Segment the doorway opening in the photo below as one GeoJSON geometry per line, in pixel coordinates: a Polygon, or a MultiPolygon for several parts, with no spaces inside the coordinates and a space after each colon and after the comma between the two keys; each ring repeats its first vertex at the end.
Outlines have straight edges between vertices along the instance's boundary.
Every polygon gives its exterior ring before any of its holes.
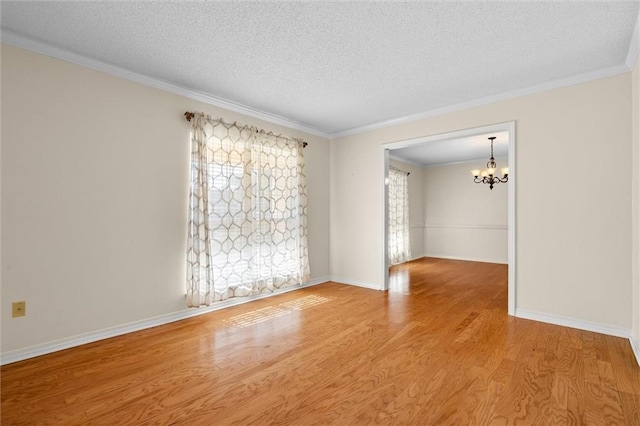
{"type": "MultiPolygon", "coordinates": [[[[388,247],[389,211],[389,167],[398,160],[406,160],[408,153],[422,152],[429,156],[428,160],[417,158],[414,165],[423,167],[427,164],[447,163],[460,169],[465,167],[469,169],[461,176],[473,183],[474,177],[469,171],[485,163],[490,155],[488,137],[496,136],[496,160],[500,168],[508,165],[508,181],[497,184],[502,192],[506,192],[507,203],[506,214],[506,227],[507,241],[506,254],[508,269],[508,314],[514,316],[516,307],[516,266],[516,217],[515,213],[516,197],[516,142],[515,121],[491,125],[383,144],[381,153],[384,170],[383,249],[383,276],[384,290],[389,290],[389,269],[390,265],[388,247]],[[394,155],[394,151],[402,155],[402,157],[394,155]]],[[[447,223],[423,223],[424,231],[423,235],[437,235],[446,236],[447,223]]],[[[487,197],[496,195],[490,187],[481,183],[476,185],[478,193],[485,191],[487,197]]],[[[504,225],[490,225],[484,225],[486,230],[504,231],[504,225]]],[[[422,253],[429,253],[423,248],[422,253]]],[[[504,253],[496,256],[505,257],[504,253]]],[[[428,243],[424,240],[425,248],[428,243]]],[[[457,228],[464,227],[464,223],[457,228]]]]}

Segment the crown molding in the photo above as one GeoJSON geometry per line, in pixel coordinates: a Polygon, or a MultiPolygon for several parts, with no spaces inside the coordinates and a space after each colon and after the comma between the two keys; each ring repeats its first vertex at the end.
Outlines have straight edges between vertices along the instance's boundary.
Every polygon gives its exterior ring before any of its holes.
{"type": "MultiPolygon", "coordinates": [[[[406,159],[393,154],[390,150],[389,159],[417,166],[421,168],[426,169],[437,167],[464,164],[476,163],[480,161],[485,163],[487,159],[486,157],[465,160],[451,161],[439,163],[423,164],[417,161],[406,159]]],[[[495,158],[496,160],[503,159],[508,161],[508,154],[503,156],[496,156],[495,158]]]]}
{"type": "MultiPolygon", "coordinates": [[[[422,227],[426,228],[439,229],[461,229],[484,230],[491,230],[508,231],[508,225],[502,225],[480,224],[473,224],[469,225],[461,224],[426,224],[422,227]]],[[[469,260],[467,259],[459,259],[462,260],[469,260]]]]}
{"type": "Polygon", "coordinates": [[[630,71],[633,71],[640,51],[640,11],[636,20],[636,21],[630,42],[628,52],[626,58],[625,63],[627,67],[630,71]]]}
{"type": "MultiPolygon", "coordinates": [[[[481,158],[472,159],[466,160],[452,161],[443,163],[427,164],[423,165],[423,169],[428,169],[437,167],[446,166],[475,163],[479,162],[486,163],[487,157],[483,157],[481,158]]],[[[504,160],[508,163],[508,154],[506,155],[496,155],[495,158],[497,160],[504,160]]]]}
{"type": "Polygon", "coordinates": [[[630,72],[625,63],[624,64],[606,68],[562,79],[555,80],[540,84],[499,94],[464,102],[411,115],[377,122],[343,131],[337,132],[330,135],[332,139],[334,139],[398,125],[449,113],[511,99],[529,95],[554,89],[565,87],[590,81],[630,72]]]}
{"type": "Polygon", "coordinates": [[[268,122],[329,139],[329,134],[295,121],[273,114],[253,108],[199,91],[186,88],[158,79],[141,74],[63,49],[3,29],[0,33],[2,43],[21,48],[92,69],[181,96],[239,113],[268,122]]]}
{"type": "Polygon", "coordinates": [[[633,69],[640,50],[640,25],[637,18],[628,53],[624,64],[577,75],[499,94],[477,99],[402,117],[380,121],[333,133],[327,133],[292,120],[202,92],[186,88],[122,68],[8,31],[3,29],[0,33],[2,43],[14,46],[96,70],[161,90],[239,113],[268,122],[328,139],[334,139],[398,125],[436,116],[497,102],[608,77],[628,72],[633,69]]]}
{"type": "Polygon", "coordinates": [[[403,158],[390,153],[389,155],[389,159],[392,160],[399,162],[408,164],[423,168],[426,166],[416,161],[403,158]]]}

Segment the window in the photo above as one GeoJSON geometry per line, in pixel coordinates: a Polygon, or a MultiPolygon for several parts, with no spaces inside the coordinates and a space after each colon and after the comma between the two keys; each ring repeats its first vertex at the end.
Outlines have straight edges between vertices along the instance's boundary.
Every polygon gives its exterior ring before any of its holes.
{"type": "Polygon", "coordinates": [[[301,141],[253,129],[199,117],[202,128],[194,129],[192,148],[189,247],[188,260],[188,281],[195,305],[235,297],[271,292],[277,289],[300,283],[309,276],[306,236],[306,188],[301,141]]]}
{"type": "Polygon", "coordinates": [[[388,256],[390,265],[401,263],[410,259],[409,222],[408,191],[408,173],[390,166],[389,171],[388,200],[389,200],[388,229],[388,256]]]}

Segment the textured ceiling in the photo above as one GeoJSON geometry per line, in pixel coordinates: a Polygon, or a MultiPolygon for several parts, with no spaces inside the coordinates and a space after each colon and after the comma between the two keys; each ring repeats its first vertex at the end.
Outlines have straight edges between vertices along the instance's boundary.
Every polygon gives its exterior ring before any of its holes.
{"type": "Polygon", "coordinates": [[[488,138],[495,135],[494,148],[494,157],[506,157],[508,154],[509,134],[505,131],[460,138],[450,139],[443,139],[430,142],[426,142],[413,146],[405,148],[391,150],[390,153],[393,158],[401,161],[405,160],[418,165],[425,166],[477,160],[478,164],[474,165],[474,168],[484,168],[490,156],[490,142],[488,138]]]}
{"type": "Polygon", "coordinates": [[[638,11],[638,1],[582,2],[385,2],[279,3],[215,2],[2,2],[2,29],[141,74],[291,120],[324,133],[333,134],[377,122],[404,117],[623,64],[627,54],[638,11]]]}

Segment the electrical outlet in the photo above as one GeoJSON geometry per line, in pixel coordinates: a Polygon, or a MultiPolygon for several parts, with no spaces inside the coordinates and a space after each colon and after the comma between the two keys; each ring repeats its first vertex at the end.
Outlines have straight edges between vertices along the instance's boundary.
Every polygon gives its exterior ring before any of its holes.
{"type": "Polygon", "coordinates": [[[20,301],[16,302],[12,302],[12,317],[21,317],[26,315],[26,302],[24,301],[20,301]]]}

